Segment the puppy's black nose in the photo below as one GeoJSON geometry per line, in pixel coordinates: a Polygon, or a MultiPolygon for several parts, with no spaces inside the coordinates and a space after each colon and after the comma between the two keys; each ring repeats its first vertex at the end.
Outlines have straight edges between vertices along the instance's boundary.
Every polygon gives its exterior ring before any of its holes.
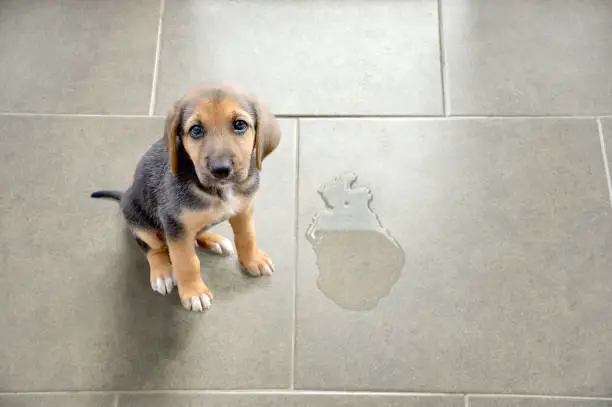
{"type": "Polygon", "coordinates": [[[230,174],[232,169],[232,164],[231,160],[209,160],[209,169],[211,173],[215,178],[219,179],[223,179],[227,178],[230,174]]]}

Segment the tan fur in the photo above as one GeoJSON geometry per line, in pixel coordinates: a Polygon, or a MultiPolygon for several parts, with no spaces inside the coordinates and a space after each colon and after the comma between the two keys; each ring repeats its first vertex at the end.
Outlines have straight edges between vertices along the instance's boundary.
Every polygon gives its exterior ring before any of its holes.
{"type": "Polygon", "coordinates": [[[198,172],[206,168],[209,159],[214,157],[217,152],[222,151],[229,152],[234,165],[234,171],[239,173],[242,179],[247,178],[249,166],[255,140],[255,131],[248,112],[242,110],[234,100],[225,98],[218,101],[204,100],[199,103],[192,114],[187,120],[183,131],[187,133],[193,125],[200,124],[206,129],[207,135],[197,140],[186,136],[183,141],[185,149],[198,172]],[[243,120],[249,124],[249,129],[242,135],[236,136],[232,129],[233,120],[243,120]]]}
{"type": "Polygon", "coordinates": [[[164,137],[169,156],[169,166],[172,174],[176,174],[178,168],[177,149],[177,134],[180,117],[178,109],[178,101],[168,112],[166,117],[165,124],[164,137]]]}
{"type": "Polygon", "coordinates": [[[209,249],[216,244],[224,242],[225,238],[217,234],[205,231],[197,235],[196,238],[197,242],[200,247],[209,249]]]}
{"type": "Polygon", "coordinates": [[[150,249],[147,253],[147,258],[150,269],[150,280],[153,281],[157,278],[169,278],[172,274],[172,267],[165,242],[155,231],[140,229],[133,229],[132,232],[140,239],[148,245],[150,249]]]}
{"type": "Polygon", "coordinates": [[[254,102],[258,119],[256,131],[255,147],[257,168],[261,171],[263,161],[271,152],[275,150],[279,143],[281,134],[276,119],[267,106],[253,97],[254,102]]]}
{"type": "Polygon", "coordinates": [[[168,246],[170,257],[173,261],[173,271],[177,284],[180,298],[184,302],[193,297],[198,297],[204,294],[208,295],[212,300],[212,294],[210,290],[204,283],[201,278],[200,271],[200,262],[195,250],[194,242],[200,231],[206,226],[215,223],[219,220],[219,216],[224,216],[218,207],[224,204],[220,202],[219,204],[210,209],[202,211],[192,211],[184,210],[180,218],[180,222],[185,227],[185,232],[180,240],[176,241],[168,240],[168,246]]]}
{"type": "Polygon", "coordinates": [[[147,244],[151,249],[156,250],[160,249],[165,248],[165,243],[162,236],[159,235],[157,231],[137,228],[132,228],[132,233],[137,237],[147,244]]]}
{"type": "Polygon", "coordinates": [[[261,264],[270,263],[268,255],[257,247],[256,240],[256,234],[253,216],[252,205],[243,210],[235,216],[229,219],[234,235],[234,240],[239,261],[249,274],[258,275],[261,264]]]}
{"type": "MultiPolygon", "coordinates": [[[[238,104],[229,96],[219,101],[207,99],[202,99],[199,95],[210,88],[206,86],[198,86],[193,88],[169,110],[166,119],[164,136],[170,157],[170,169],[172,173],[176,174],[178,162],[177,157],[177,136],[179,131],[188,132],[192,125],[201,122],[207,129],[214,128],[220,136],[227,136],[233,119],[244,119],[250,126],[248,132],[239,138],[224,137],[223,143],[234,152],[237,169],[247,172],[251,151],[255,151],[257,168],[261,171],[263,161],[279,144],[281,135],[277,120],[268,107],[254,96],[250,95],[235,87],[226,85],[217,87],[229,93],[238,94],[254,105],[258,123],[254,123],[249,113],[239,108],[238,104]],[[180,107],[195,101],[199,102],[194,112],[185,122],[183,127],[179,129],[180,115],[180,107]]],[[[207,146],[210,147],[210,139],[205,137],[201,140],[193,140],[185,137],[186,150],[194,163],[201,166],[206,166],[207,146]]]]}
{"type": "Polygon", "coordinates": [[[167,248],[156,250],[149,250],[147,253],[147,258],[150,268],[150,280],[153,281],[158,278],[166,279],[172,277],[172,265],[170,261],[169,254],[167,248]]]}
{"type": "Polygon", "coordinates": [[[184,234],[189,236],[193,241],[198,233],[206,226],[214,223],[218,220],[219,213],[218,209],[213,207],[213,208],[202,211],[194,211],[184,210],[180,218],[180,222],[184,226],[186,233],[184,234]]]}
{"type": "Polygon", "coordinates": [[[172,261],[174,276],[176,280],[180,297],[183,302],[187,301],[193,297],[198,297],[205,293],[212,300],[212,294],[201,278],[200,271],[200,262],[195,250],[194,242],[195,234],[189,239],[183,239],[175,241],[169,240],[168,243],[169,254],[172,261]]]}

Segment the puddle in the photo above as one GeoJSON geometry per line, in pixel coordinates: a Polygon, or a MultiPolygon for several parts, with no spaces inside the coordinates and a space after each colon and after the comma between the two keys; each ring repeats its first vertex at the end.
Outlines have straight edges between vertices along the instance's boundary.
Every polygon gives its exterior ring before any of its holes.
{"type": "Polygon", "coordinates": [[[358,176],[352,173],[345,173],[320,188],[319,193],[326,208],[315,215],[305,234],[312,245],[317,258],[316,262],[319,272],[317,283],[320,290],[330,299],[340,307],[347,310],[362,311],[373,309],[381,298],[386,297],[399,278],[405,261],[404,251],[383,225],[370,205],[373,198],[371,191],[365,187],[353,188],[358,176]]]}

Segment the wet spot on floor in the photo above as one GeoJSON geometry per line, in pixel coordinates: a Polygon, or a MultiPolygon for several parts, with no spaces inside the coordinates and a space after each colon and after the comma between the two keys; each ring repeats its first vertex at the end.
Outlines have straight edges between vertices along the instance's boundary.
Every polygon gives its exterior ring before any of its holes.
{"type": "Polygon", "coordinates": [[[365,311],[374,308],[380,300],[388,295],[400,276],[405,260],[404,251],[371,208],[373,196],[370,190],[365,186],[354,187],[358,177],[352,173],[344,173],[329,183],[322,186],[318,191],[326,207],[315,215],[305,235],[311,243],[317,257],[316,261],[319,272],[317,283],[318,287],[326,296],[343,309],[358,311],[365,311]]]}

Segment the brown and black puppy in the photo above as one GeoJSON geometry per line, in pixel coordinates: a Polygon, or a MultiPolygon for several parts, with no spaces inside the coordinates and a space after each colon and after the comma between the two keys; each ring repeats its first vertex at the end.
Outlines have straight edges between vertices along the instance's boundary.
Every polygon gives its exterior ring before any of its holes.
{"type": "Polygon", "coordinates": [[[153,290],[164,295],[171,292],[176,283],[182,304],[189,310],[202,311],[210,307],[213,296],[201,278],[199,260],[196,254],[194,242],[220,254],[232,253],[232,245],[226,238],[206,231],[211,227],[228,219],[232,228],[238,258],[245,271],[254,276],[272,275],[273,265],[267,254],[257,247],[253,215],[253,198],[259,186],[259,174],[263,161],[279,144],[280,132],[276,119],[267,108],[255,98],[231,87],[221,86],[215,87],[201,86],[193,89],[175,103],[166,118],[164,137],[152,145],[138,163],[132,184],[124,193],[116,191],[99,191],[92,194],[93,198],[110,198],[118,200],[127,223],[140,246],[145,250],[150,267],[150,279],[153,290]]]}

